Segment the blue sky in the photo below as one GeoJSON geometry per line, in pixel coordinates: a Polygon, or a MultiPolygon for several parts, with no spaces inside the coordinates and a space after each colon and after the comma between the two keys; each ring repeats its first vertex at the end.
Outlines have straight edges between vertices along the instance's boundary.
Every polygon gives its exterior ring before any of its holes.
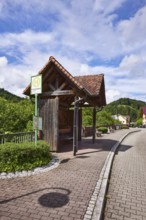
{"type": "Polygon", "coordinates": [[[105,73],[106,98],[108,103],[122,97],[127,97],[136,99],[146,101],[146,16],[146,0],[81,0],[52,0],[0,0],[0,88],[3,88],[15,94],[22,96],[23,89],[27,86],[30,81],[30,77],[37,74],[42,67],[46,64],[51,54],[73,75],[79,75],[105,73]]]}

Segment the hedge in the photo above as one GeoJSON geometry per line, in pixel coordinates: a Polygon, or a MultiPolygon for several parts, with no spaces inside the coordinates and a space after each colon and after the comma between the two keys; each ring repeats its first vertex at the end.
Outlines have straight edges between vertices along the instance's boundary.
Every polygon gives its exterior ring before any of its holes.
{"type": "Polygon", "coordinates": [[[130,128],[126,125],[124,125],[120,128],[124,129],[128,129],[130,128]]]}
{"type": "Polygon", "coordinates": [[[108,128],[106,127],[99,127],[98,130],[99,132],[106,133],[108,132],[108,128]]]}
{"type": "Polygon", "coordinates": [[[49,163],[51,159],[51,154],[49,150],[49,145],[43,141],[38,141],[37,145],[36,147],[34,142],[16,143],[9,143],[1,144],[0,147],[0,172],[13,172],[25,170],[29,170],[39,166],[45,165],[49,163]]]}

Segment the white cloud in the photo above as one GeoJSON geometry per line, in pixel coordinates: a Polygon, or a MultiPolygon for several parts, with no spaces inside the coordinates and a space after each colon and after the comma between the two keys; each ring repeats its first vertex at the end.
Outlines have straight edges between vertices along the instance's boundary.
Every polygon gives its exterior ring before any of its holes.
{"type": "MultiPolygon", "coordinates": [[[[137,90],[139,93],[139,99],[146,98],[143,94],[145,90],[145,81],[142,77],[140,78],[131,77],[129,81],[129,73],[127,69],[127,76],[122,72],[120,68],[114,68],[101,66],[97,66],[93,67],[81,62],[77,59],[69,59],[68,57],[58,56],[57,54],[53,54],[58,60],[71,74],[76,75],[94,74],[101,73],[105,73],[105,83],[107,103],[115,100],[121,97],[129,97],[133,98],[138,97],[134,94],[137,90]],[[123,77],[124,74],[124,79],[123,77]]],[[[45,65],[48,60],[47,54],[40,53],[36,54],[30,53],[28,57],[26,55],[25,59],[25,64],[16,66],[8,63],[0,67],[0,87],[4,88],[10,91],[15,94],[22,96],[23,89],[30,83],[30,77],[37,74],[40,69],[45,65]],[[33,63],[33,59],[38,61],[33,63]]]]}
{"type": "MultiPolygon", "coordinates": [[[[68,2],[53,0],[55,1],[48,1],[44,0],[43,3],[37,0],[27,1],[27,4],[22,4],[22,0],[14,0],[12,6],[15,11],[15,7],[23,5],[23,16],[27,18],[28,13],[30,13],[30,10],[37,12],[39,11],[44,13],[49,27],[49,21],[52,13],[57,16],[57,20],[50,33],[48,30],[39,32],[29,30],[19,33],[6,33],[1,36],[0,41],[0,46],[3,47],[17,45],[17,48],[25,46],[26,47],[43,46],[42,50],[47,44],[48,52],[53,46],[61,49],[65,54],[68,49],[73,53],[77,53],[79,57],[87,57],[89,51],[99,58],[106,60],[109,60],[118,56],[140,49],[145,45],[146,26],[145,7],[139,10],[131,19],[122,21],[114,26],[113,22],[114,10],[118,9],[126,0],[113,1],[109,3],[107,0],[99,0],[95,2],[92,0],[84,0],[83,2],[75,1],[68,2]]],[[[9,8],[9,1],[6,0],[7,8],[9,8]]]]}
{"type": "MultiPolygon", "coordinates": [[[[145,76],[143,75],[140,77],[138,77],[138,73],[137,72],[137,77],[134,76],[134,71],[132,74],[132,70],[130,67],[128,70],[129,64],[129,63],[125,64],[125,68],[121,69],[121,65],[118,67],[114,68],[114,67],[110,68],[112,67],[97,66],[93,67],[84,63],[78,63],[80,62],[74,60],[70,60],[66,58],[62,59],[58,57],[58,61],[60,59],[63,66],[69,70],[73,75],[80,75],[93,74],[104,73],[105,77],[105,83],[106,95],[107,103],[111,102],[118,99],[119,98],[124,97],[128,97],[141,100],[146,100],[146,93],[144,96],[145,90],[145,85],[146,81],[145,80],[145,76]],[[78,74],[73,74],[76,73],[78,74]]],[[[122,65],[124,66],[124,63],[127,58],[128,57],[125,57],[122,62],[123,63],[122,65]]],[[[133,63],[132,61],[131,59],[131,63],[133,63]]]]}
{"type": "Polygon", "coordinates": [[[10,65],[7,65],[2,68],[0,66],[0,88],[4,88],[9,91],[17,95],[23,96],[22,95],[22,93],[24,89],[30,81],[30,77],[32,73],[28,68],[23,67],[19,67],[10,65]]]}
{"type": "Polygon", "coordinates": [[[125,97],[127,96],[124,94],[121,96],[121,94],[118,90],[114,89],[116,90],[112,89],[110,89],[106,91],[106,94],[107,104],[122,97],[122,96],[125,97]]]}
{"type": "Polygon", "coordinates": [[[96,11],[101,12],[105,14],[108,14],[115,11],[117,9],[121,7],[121,5],[127,0],[114,0],[110,1],[110,4],[108,0],[96,0],[95,3],[95,10],[98,10],[96,11]]]}
{"type": "Polygon", "coordinates": [[[3,67],[7,65],[8,61],[6,57],[4,56],[5,57],[0,57],[0,67],[3,67]]]}
{"type": "Polygon", "coordinates": [[[5,16],[6,15],[6,11],[5,11],[7,7],[7,4],[5,0],[1,0],[0,3],[0,18],[5,16]]]}
{"type": "Polygon", "coordinates": [[[119,35],[121,43],[122,42],[124,52],[125,51],[130,51],[140,50],[144,47],[146,47],[146,42],[145,38],[146,34],[146,6],[137,11],[137,13],[132,18],[128,20],[124,20],[119,23],[117,28],[119,35]]]}
{"type": "Polygon", "coordinates": [[[137,90],[142,97],[146,97],[144,95],[146,80],[146,43],[145,39],[146,33],[146,7],[141,8],[135,15],[129,19],[115,23],[115,10],[119,8],[124,4],[126,0],[112,0],[109,4],[109,0],[86,0],[80,1],[76,0],[72,1],[44,0],[45,1],[33,0],[13,0],[13,4],[10,0],[1,0],[0,5],[1,17],[12,18],[12,20],[19,19],[18,15],[27,19],[32,16],[41,15],[48,26],[51,24],[51,28],[35,31],[27,28],[16,33],[14,32],[1,33],[0,38],[0,50],[5,54],[0,59],[0,86],[20,95],[24,88],[30,81],[30,76],[37,74],[47,61],[50,55],[55,56],[58,60],[71,74],[76,75],[104,73],[105,74],[107,101],[109,102],[121,97],[132,96],[134,98],[137,90]],[[120,64],[115,67],[95,64],[95,61],[105,62],[120,56],[123,57],[120,64]],[[8,63],[9,56],[16,60],[15,63],[8,63]],[[94,59],[94,67],[90,64],[94,59]],[[20,11],[17,10],[19,6],[20,11]]]}
{"type": "Polygon", "coordinates": [[[39,32],[35,32],[31,30],[25,30],[24,32],[18,33],[5,33],[0,35],[0,47],[3,48],[10,47],[14,46],[15,48],[17,46],[19,49],[24,46],[28,48],[29,47],[34,47],[43,45],[47,45],[49,43],[54,40],[54,35],[51,33],[39,32]]]}
{"type": "Polygon", "coordinates": [[[134,77],[141,77],[146,78],[146,53],[145,55],[137,54],[139,55],[134,54],[130,54],[132,55],[126,56],[124,57],[119,66],[119,70],[122,71],[127,72],[130,78],[131,76],[134,77]]]}

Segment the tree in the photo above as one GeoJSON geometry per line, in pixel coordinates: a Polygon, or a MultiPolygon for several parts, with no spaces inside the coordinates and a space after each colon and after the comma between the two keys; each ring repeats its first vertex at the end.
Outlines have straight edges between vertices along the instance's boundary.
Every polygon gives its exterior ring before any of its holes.
{"type": "Polygon", "coordinates": [[[29,121],[32,121],[34,109],[34,107],[30,100],[25,99],[21,101],[16,103],[12,102],[10,102],[2,98],[0,98],[0,133],[11,132],[21,132],[26,131],[28,124],[29,121]]]}
{"type": "Polygon", "coordinates": [[[111,115],[110,113],[104,111],[100,111],[102,112],[97,113],[96,121],[96,125],[99,127],[100,126],[110,126],[114,125],[114,120],[111,115]]]}
{"type": "Polygon", "coordinates": [[[7,101],[4,99],[0,97],[0,133],[3,133],[4,132],[5,122],[6,124],[5,119],[5,112],[7,108],[7,101]]]}
{"type": "Polygon", "coordinates": [[[92,119],[93,121],[92,116],[93,118],[92,113],[93,115],[92,110],[92,108],[87,107],[82,109],[82,114],[83,118],[82,123],[85,127],[86,126],[92,125],[92,119]]]}
{"type": "Polygon", "coordinates": [[[139,120],[138,118],[136,122],[137,126],[141,126],[142,124],[142,118],[139,118],[139,120]]]}

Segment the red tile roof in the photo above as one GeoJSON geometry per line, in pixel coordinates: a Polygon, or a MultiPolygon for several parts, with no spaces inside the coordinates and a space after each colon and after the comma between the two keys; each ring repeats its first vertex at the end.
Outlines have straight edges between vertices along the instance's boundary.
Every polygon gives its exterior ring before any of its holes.
{"type": "Polygon", "coordinates": [[[146,106],[145,106],[143,107],[142,108],[142,113],[146,115],[146,106]]]}
{"type": "Polygon", "coordinates": [[[99,95],[99,94],[101,87],[101,86],[104,76],[103,74],[97,74],[99,75],[95,74],[97,75],[88,75],[78,76],[74,77],[76,81],[78,81],[90,94],[91,95],[99,95]]]}
{"type": "MultiPolygon", "coordinates": [[[[53,62],[55,66],[59,68],[57,69],[60,69],[61,72],[75,84],[79,89],[83,89],[83,87],[80,83],[76,81],[72,75],[56,60],[53,56],[50,56],[49,60],[45,66],[38,72],[38,76],[40,74],[44,75],[42,74],[50,67],[53,62]]],[[[24,94],[28,95],[30,92],[30,83],[25,89],[23,92],[24,94]]]]}
{"type": "MultiPolygon", "coordinates": [[[[89,96],[99,96],[100,95],[102,100],[103,103],[101,104],[105,105],[106,101],[105,100],[104,81],[104,75],[102,74],[78,76],[73,77],[56,59],[52,56],[49,59],[48,63],[38,72],[38,76],[40,74],[44,75],[52,65],[52,64],[60,70],[61,74],[69,80],[75,86],[81,91],[83,91],[89,96]],[[101,96],[100,93],[100,92],[102,89],[102,93],[101,96]],[[103,82],[103,86],[102,84],[103,82]]],[[[30,95],[30,85],[26,87],[23,93],[27,95],[30,95]]]]}
{"type": "MultiPolygon", "coordinates": [[[[65,74],[63,75],[65,75],[72,81],[81,89],[83,89],[82,85],[74,79],[74,77],[60,64],[52,55],[49,59],[49,62],[47,63],[52,62],[65,74]]],[[[41,69],[40,74],[42,71],[41,69]]]]}
{"type": "MultiPolygon", "coordinates": [[[[99,95],[99,93],[102,81],[104,77],[104,75],[103,74],[93,75],[76,76],[74,77],[57,61],[52,55],[49,59],[49,63],[51,60],[64,74],[69,78],[70,78],[71,81],[77,85],[79,89],[84,89],[91,95],[99,95]]],[[[47,65],[40,71],[40,73],[45,69],[47,65]]]]}

